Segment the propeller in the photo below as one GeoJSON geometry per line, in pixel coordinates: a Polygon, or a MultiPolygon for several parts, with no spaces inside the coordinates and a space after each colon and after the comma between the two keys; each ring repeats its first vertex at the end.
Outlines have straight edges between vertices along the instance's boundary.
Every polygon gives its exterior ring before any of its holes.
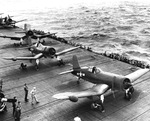
{"type": "Polygon", "coordinates": [[[114,98],[115,98],[115,83],[116,77],[115,75],[112,82],[112,86],[111,90],[114,98]]]}
{"type": "Polygon", "coordinates": [[[126,77],[123,83],[123,86],[125,90],[129,89],[134,86],[132,85],[131,81],[127,78],[126,77]]]}
{"type": "Polygon", "coordinates": [[[131,82],[128,78],[126,78],[123,83],[123,86],[125,90],[125,99],[130,100],[133,92],[134,92],[134,90],[133,86],[131,82]]]}

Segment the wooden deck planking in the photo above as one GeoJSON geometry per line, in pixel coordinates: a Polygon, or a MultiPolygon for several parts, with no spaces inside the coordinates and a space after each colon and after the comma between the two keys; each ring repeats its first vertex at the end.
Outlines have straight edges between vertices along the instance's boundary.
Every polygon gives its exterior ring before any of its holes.
{"type": "MultiPolygon", "coordinates": [[[[22,71],[18,69],[21,61],[15,61],[17,62],[9,61],[5,61],[2,59],[0,59],[0,76],[4,79],[4,83],[3,88],[5,94],[9,97],[17,96],[17,98],[21,101],[22,105],[22,115],[21,117],[22,121],[26,121],[30,120],[35,121],[52,121],[50,120],[60,121],[64,120],[68,121],[73,120],[74,117],[77,116],[81,117],[82,121],[86,121],[111,120],[139,120],[143,118],[141,117],[146,117],[147,121],[149,119],[148,115],[150,111],[149,110],[150,106],[149,101],[150,97],[149,92],[150,92],[149,88],[150,84],[149,82],[150,72],[138,80],[138,82],[145,81],[136,85],[135,86],[136,91],[133,97],[132,101],[128,102],[129,101],[124,101],[123,97],[123,93],[116,93],[116,99],[114,99],[112,95],[106,96],[104,105],[106,110],[105,114],[98,111],[94,111],[90,109],[90,105],[91,101],[87,99],[81,99],[76,103],[68,101],[63,101],[57,100],[52,98],[52,95],[60,92],[69,91],[74,91],[79,90],[81,86],[85,88],[91,85],[91,84],[82,80],[80,86],[78,85],[76,83],[77,78],[69,74],[64,75],[60,76],[58,73],[65,71],[72,67],[67,65],[61,67],[57,66],[56,60],[44,59],[41,60],[40,69],[39,71],[35,71],[33,65],[28,62],[29,67],[26,71],[22,71]],[[24,95],[23,84],[26,82],[29,88],[29,92],[31,91],[32,87],[37,86],[37,97],[40,102],[39,104],[32,106],[30,102],[25,104],[24,99],[24,95]]],[[[78,56],[81,66],[85,66],[92,65],[100,67],[103,70],[120,74],[125,75],[132,72],[130,69],[132,66],[128,64],[104,57],[100,55],[93,54],[93,53],[79,49],[77,50],[61,56],[67,63],[67,64],[71,61],[72,55],[76,54],[78,56]]],[[[1,50],[0,52],[3,57],[7,55],[15,55],[13,56],[20,55],[18,56],[25,55],[30,55],[27,50],[18,50],[10,47],[1,50]]],[[[8,112],[4,114],[0,115],[1,121],[12,121],[13,117],[12,116],[12,108],[11,104],[7,104],[8,112]]],[[[54,43],[54,47],[58,48],[62,46],[61,50],[72,46],[64,44],[56,43],[52,41],[54,43]]],[[[5,41],[4,45],[9,43],[10,40],[0,39],[0,40],[5,41]]],[[[8,31],[3,31],[3,33],[11,33],[8,31]]],[[[11,34],[13,36],[13,30],[11,34]]],[[[30,93],[29,96],[30,99],[30,93]]]]}

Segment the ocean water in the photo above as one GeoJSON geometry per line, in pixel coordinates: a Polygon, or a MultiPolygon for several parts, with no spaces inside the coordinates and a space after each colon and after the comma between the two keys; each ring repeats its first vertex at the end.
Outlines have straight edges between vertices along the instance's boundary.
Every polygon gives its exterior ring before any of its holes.
{"type": "Polygon", "coordinates": [[[37,0],[30,0],[30,2],[27,0],[6,0],[5,2],[1,2],[0,6],[8,6],[6,7],[0,8],[1,12],[6,14],[1,16],[9,15],[7,14],[12,15],[15,20],[27,19],[27,21],[16,24],[20,27],[23,27],[23,24],[26,23],[31,25],[31,28],[39,30],[43,30],[47,32],[57,32],[57,36],[68,38],[72,41],[78,42],[83,44],[88,45],[94,50],[98,52],[104,52],[104,51],[123,54],[123,55],[128,56],[135,59],[144,61],[150,64],[150,8],[150,4],[145,2],[143,3],[140,2],[126,1],[119,0],[119,2],[107,2],[107,3],[103,0],[100,2],[97,0],[94,2],[91,0],[87,2],[85,0],[81,2],[78,1],[74,3],[69,2],[69,0],[65,3],[61,2],[62,3],[58,4],[59,0],[49,2],[46,0],[40,1],[39,5],[35,4],[37,0]],[[14,2],[16,3],[14,7],[14,2]]]}

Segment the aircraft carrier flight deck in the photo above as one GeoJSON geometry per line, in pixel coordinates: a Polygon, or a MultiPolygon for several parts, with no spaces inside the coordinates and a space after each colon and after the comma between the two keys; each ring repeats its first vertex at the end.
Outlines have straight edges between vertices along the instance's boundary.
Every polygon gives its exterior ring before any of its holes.
{"type": "MultiPolygon", "coordinates": [[[[86,89],[94,85],[84,80],[81,80],[80,84],[77,84],[77,78],[71,74],[59,75],[59,73],[66,71],[72,68],[71,64],[72,56],[77,55],[79,62],[81,66],[96,66],[100,68],[105,71],[112,72],[117,74],[126,75],[134,71],[130,68],[138,69],[138,67],[116,60],[108,58],[98,54],[79,48],[75,50],[60,56],[64,61],[66,65],[58,66],[58,62],[54,59],[48,58],[43,58],[40,60],[39,71],[35,70],[34,65],[27,61],[17,60],[19,61],[4,60],[3,57],[16,56],[31,56],[31,53],[26,49],[19,49],[22,47],[14,47],[13,45],[16,41],[4,38],[0,38],[0,77],[3,81],[2,90],[6,97],[11,98],[16,96],[19,101],[21,101],[22,108],[21,112],[21,121],[73,121],[73,118],[77,116],[81,118],[82,121],[120,121],[143,121],[150,120],[150,74],[149,72],[145,75],[136,81],[134,87],[135,91],[131,100],[130,101],[124,100],[124,93],[116,92],[115,97],[111,94],[105,97],[104,106],[106,111],[103,113],[98,110],[92,110],[90,106],[92,101],[86,98],[81,98],[75,103],[68,100],[58,100],[51,97],[55,94],[68,91],[78,91],[82,89],[86,89]],[[30,92],[33,87],[36,87],[37,93],[38,104],[31,105],[31,99],[30,92]],[[29,92],[28,99],[29,97],[29,102],[24,102],[24,83],[28,84],[29,92]],[[27,69],[23,70],[19,69],[21,62],[27,64],[27,69]]],[[[59,51],[66,49],[73,46],[68,44],[62,43],[51,38],[46,38],[46,45],[50,45],[54,47],[59,51]]],[[[0,121],[13,121],[14,119],[12,113],[12,104],[7,102],[7,112],[1,113],[0,116],[0,121]]],[[[16,29],[4,30],[0,30],[3,35],[16,35],[15,32],[21,29],[19,28],[16,29]]]]}

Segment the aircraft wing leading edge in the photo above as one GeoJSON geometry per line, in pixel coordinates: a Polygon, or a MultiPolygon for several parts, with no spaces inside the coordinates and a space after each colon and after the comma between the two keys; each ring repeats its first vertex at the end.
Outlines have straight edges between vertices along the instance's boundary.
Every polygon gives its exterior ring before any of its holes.
{"type": "Polygon", "coordinates": [[[105,84],[96,84],[98,85],[94,86],[93,87],[82,91],[74,92],[66,92],[53,95],[53,98],[60,99],[69,99],[71,97],[83,98],[86,97],[95,96],[104,94],[105,92],[109,90],[109,86],[105,84]]]}
{"type": "Polygon", "coordinates": [[[78,46],[79,47],[75,47],[64,50],[60,52],[57,52],[56,55],[58,56],[66,53],[74,50],[80,47],[78,46]]]}
{"type": "Polygon", "coordinates": [[[40,58],[44,56],[42,55],[44,54],[40,53],[38,54],[33,57],[4,57],[3,59],[16,61],[17,60],[35,60],[40,58]]]}
{"type": "Polygon", "coordinates": [[[130,82],[134,82],[135,81],[143,75],[147,73],[149,70],[150,69],[140,69],[132,73],[125,76],[126,77],[132,81],[130,82]]]}

